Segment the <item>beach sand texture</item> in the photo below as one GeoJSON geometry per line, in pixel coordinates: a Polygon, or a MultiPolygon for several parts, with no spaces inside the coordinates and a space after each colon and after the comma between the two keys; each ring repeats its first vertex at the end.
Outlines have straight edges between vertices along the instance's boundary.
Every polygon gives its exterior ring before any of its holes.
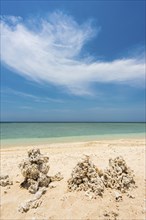
{"type": "Polygon", "coordinates": [[[49,164],[50,166],[49,175],[54,175],[58,172],[62,172],[64,179],[58,182],[53,182],[54,188],[48,188],[46,193],[41,198],[42,204],[36,209],[31,209],[25,213],[18,212],[19,205],[33,196],[25,189],[20,188],[20,184],[24,179],[18,166],[21,161],[27,157],[27,150],[37,146],[5,148],[1,148],[1,174],[8,175],[13,181],[13,185],[4,187],[0,186],[1,192],[1,220],[12,219],[10,220],[27,219],[31,220],[40,219],[87,219],[85,220],[94,219],[110,219],[133,220],[140,220],[145,218],[146,211],[145,208],[146,203],[145,186],[146,182],[145,171],[145,139],[121,139],[117,140],[104,140],[87,142],[69,143],[61,143],[38,146],[43,154],[49,157],[49,164]],[[85,192],[68,192],[67,187],[67,180],[71,177],[71,173],[78,161],[85,155],[89,155],[94,164],[101,169],[105,169],[108,165],[109,158],[114,158],[121,155],[125,160],[128,166],[134,171],[135,177],[134,177],[137,187],[130,192],[134,198],[129,198],[126,193],[122,194],[122,201],[116,202],[112,189],[105,189],[102,197],[98,196],[97,199],[90,199],[85,196],[85,192]]]}

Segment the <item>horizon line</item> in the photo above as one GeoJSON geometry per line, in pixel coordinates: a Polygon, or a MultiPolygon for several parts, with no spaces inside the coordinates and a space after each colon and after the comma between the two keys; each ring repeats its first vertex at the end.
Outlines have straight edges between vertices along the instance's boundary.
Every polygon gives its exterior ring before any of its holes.
{"type": "Polygon", "coordinates": [[[0,123],[146,123],[146,121],[0,121],[0,123]]]}

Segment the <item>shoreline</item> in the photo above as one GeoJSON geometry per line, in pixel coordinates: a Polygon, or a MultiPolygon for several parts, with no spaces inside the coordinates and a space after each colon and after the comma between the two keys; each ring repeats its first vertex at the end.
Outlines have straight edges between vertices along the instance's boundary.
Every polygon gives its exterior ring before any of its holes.
{"type": "Polygon", "coordinates": [[[118,142],[120,144],[125,145],[125,142],[132,142],[133,144],[133,141],[136,142],[136,146],[137,144],[137,142],[142,141],[145,146],[146,142],[145,138],[140,138],[142,137],[136,138],[132,138],[126,137],[128,138],[117,138],[105,139],[81,141],[76,141],[68,142],[70,141],[59,142],[41,143],[36,144],[28,143],[18,145],[4,146],[1,145],[0,150],[1,151],[5,151],[25,150],[29,148],[33,148],[34,147],[42,149],[55,149],[59,148],[59,149],[63,147],[64,148],[69,148],[69,145],[82,145],[83,149],[86,145],[95,144],[107,144],[107,147],[109,143],[116,144],[118,142]]]}
{"type": "Polygon", "coordinates": [[[124,135],[126,134],[118,135],[107,135],[99,136],[95,135],[85,136],[60,137],[54,138],[31,138],[13,139],[1,139],[1,149],[6,148],[22,147],[38,145],[38,146],[51,144],[57,144],[76,143],[89,142],[96,141],[94,142],[101,141],[105,141],[128,140],[138,140],[145,139],[146,137],[146,133],[140,133],[135,135],[133,132],[132,134],[124,135]]]}

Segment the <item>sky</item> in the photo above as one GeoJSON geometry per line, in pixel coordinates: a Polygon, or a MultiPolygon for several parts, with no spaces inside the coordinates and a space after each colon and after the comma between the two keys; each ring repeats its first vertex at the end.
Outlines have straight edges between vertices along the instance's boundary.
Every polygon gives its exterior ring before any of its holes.
{"type": "Polygon", "coordinates": [[[60,0],[48,1],[12,1],[2,0],[1,3],[1,76],[1,121],[76,121],[80,122],[84,121],[99,122],[105,121],[110,122],[142,122],[146,121],[145,114],[145,7],[145,1],[140,0],[136,1],[65,1],[60,0]]]}

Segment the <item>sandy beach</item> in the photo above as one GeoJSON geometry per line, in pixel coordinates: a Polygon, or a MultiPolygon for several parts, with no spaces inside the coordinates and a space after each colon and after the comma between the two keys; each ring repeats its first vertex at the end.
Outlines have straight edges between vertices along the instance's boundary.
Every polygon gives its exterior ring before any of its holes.
{"type": "Polygon", "coordinates": [[[16,220],[23,219],[35,220],[40,219],[87,219],[85,220],[94,219],[102,219],[141,220],[145,218],[145,201],[146,203],[145,186],[146,182],[145,175],[145,139],[119,139],[117,140],[104,140],[87,142],[67,143],[63,143],[40,145],[36,147],[40,149],[42,154],[49,156],[49,164],[50,166],[49,175],[54,175],[58,172],[61,172],[64,178],[63,180],[54,183],[54,187],[48,187],[47,191],[41,198],[42,204],[36,209],[30,209],[27,213],[22,213],[17,210],[20,204],[32,197],[32,195],[25,189],[20,188],[20,184],[24,179],[18,166],[21,161],[27,157],[27,150],[37,146],[2,148],[1,151],[1,174],[5,175],[7,174],[13,182],[13,185],[4,187],[0,186],[1,192],[1,220],[12,219],[16,220]],[[105,169],[108,165],[109,158],[114,158],[121,155],[125,160],[127,164],[134,172],[135,176],[136,188],[132,189],[131,193],[133,197],[129,198],[126,193],[122,193],[122,201],[116,202],[112,189],[105,189],[103,197],[98,197],[95,199],[90,199],[85,196],[85,192],[69,192],[67,189],[67,181],[70,177],[73,169],[77,163],[84,155],[89,155],[94,164],[101,169],[105,169]],[[111,214],[116,212],[116,215],[111,214]]]}

